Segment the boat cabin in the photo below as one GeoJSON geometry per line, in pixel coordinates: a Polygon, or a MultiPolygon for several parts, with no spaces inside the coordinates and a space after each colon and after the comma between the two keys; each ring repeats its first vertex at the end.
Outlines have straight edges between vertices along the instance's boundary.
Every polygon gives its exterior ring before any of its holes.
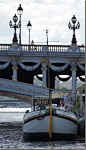
{"type": "MultiPolygon", "coordinates": [[[[33,110],[35,111],[37,109],[45,109],[47,105],[48,107],[49,105],[49,98],[34,98],[33,101],[33,110]]],[[[64,99],[62,98],[53,98],[52,101],[52,108],[56,108],[62,106],[62,108],[65,104],[64,103],[64,99]]]]}

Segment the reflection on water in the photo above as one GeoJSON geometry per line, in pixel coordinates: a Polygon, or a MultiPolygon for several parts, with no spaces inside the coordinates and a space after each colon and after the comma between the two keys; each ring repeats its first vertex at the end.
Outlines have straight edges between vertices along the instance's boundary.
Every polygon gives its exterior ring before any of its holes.
{"type": "Polygon", "coordinates": [[[27,142],[23,141],[23,119],[24,113],[0,113],[0,122],[1,120],[0,127],[0,149],[85,149],[85,142],[82,140],[78,140],[78,139],[74,141],[61,141],[45,142],[29,142],[29,141],[27,142]]]}
{"type": "Polygon", "coordinates": [[[22,112],[24,113],[0,113],[0,122],[13,122],[17,121],[18,122],[22,122],[23,120],[24,114],[26,113],[22,112]]]}

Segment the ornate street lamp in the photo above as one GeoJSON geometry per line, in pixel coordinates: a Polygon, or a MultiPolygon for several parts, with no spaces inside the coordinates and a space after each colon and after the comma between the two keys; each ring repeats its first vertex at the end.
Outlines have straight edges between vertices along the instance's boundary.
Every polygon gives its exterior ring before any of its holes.
{"type": "Polygon", "coordinates": [[[11,28],[14,28],[14,36],[12,41],[15,42],[19,41],[17,39],[16,28],[20,28],[20,20],[19,23],[16,25],[17,20],[18,22],[18,16],[17,18],[16,13],[13,17],[13,20],[15,24],[14,23],[13,25],[11,20],[9,24],[11,28]]]}
{"type": "Polygon", "coordinates": [[[68,25],[69,29],[73,29],[73,33],[72,44],[77,44],[76,38],[75,35],[75,29],[79,29],[80,25],[79,21],[75,27],[75,24],[77,20],[74,14],[71,20],[73,24],[73,27],[69,21],[69,24],[68,25]]]}
{"type": "Polygon", "coordinates": [[[29,46],[30,44],[30,31],[32,27],[31,22],[30,24],[30,20],[27,25],[27,29],[29,30],[29,46]]]}
{"type": "Polygon", "coordinates": [[[19,44],[21,44],[21,16],[23,13],[23,8],[21,6],[21,4],[20,4],[17,10],[18,14],[20,17],[20,29],[19,40],[19,44]]]}

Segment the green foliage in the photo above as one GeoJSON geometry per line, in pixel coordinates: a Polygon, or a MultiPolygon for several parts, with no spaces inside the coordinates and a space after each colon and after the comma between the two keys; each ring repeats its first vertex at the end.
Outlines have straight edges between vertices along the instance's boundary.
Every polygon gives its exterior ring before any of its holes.
{"type": "Polygon", "coordinates": [[[65,91],[69,90],[71,90],[66,87],[62,87],[61,90],[67,90],[65,91]]]}
{"type": "Polygon", "coordinates": [[[57,85],[55,88],[55,89],[59,89],[57,85]]]}
{"type": "Polygon", "coordinates": [[[75,111],[76,110],[76,106],[73,106],[72,109],[73,110],[75,111]]]}
{"type": "Polygon", "coordinates": [[[63,90],[65,90],[63,91],[67,90],[65,91],[72,90],[67,88],[68,87],[63,87],[60,89],[58,88],[60,87],[56,86],[55,89],[63,90]]]}
{"type": "MultiPolygon", "coordinates": [[[[77,109],[81,108],[80,107],[80,98],[78,98],[77,101],[77,109]]],[[[73,104],[74,105],[72,109],[75,110],[76,110],[76,98],[75,101],[73,104]]]]}
{"type": "Polygon", "coordinates": [[[66,87],[62,87],[61,90],[67,90],[67,88],[66,87]]]}
{"type": "Polygon", "coordinates": [[[77,105],[77,109],[81,108],[80,107],[80,100],[78,100],[77,105]]]}
{"type": "Polygon", "coordinates": [[[82,93],[85,93],[85,89],[84,90],[83,88],[82,93]]]}

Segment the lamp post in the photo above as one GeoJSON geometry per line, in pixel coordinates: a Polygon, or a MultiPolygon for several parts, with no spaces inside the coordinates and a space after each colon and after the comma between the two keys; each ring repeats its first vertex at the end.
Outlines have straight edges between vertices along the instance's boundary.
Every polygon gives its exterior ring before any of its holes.
{"type": "Polygon", "coordinates": [[[21,44],[21,16],[23,12],[23,8],[21,6],[21,4],[20,4],[17,10],[18,14],[20,17],[20,29],[19,40],[19,44],[21,44]]]}
{"type": "Polygon", "coordinates": [[[75,27],[75,24],[77,20],[74,14],[71,20],[73,24],[73,27],[69,21],[69,24],[68,25],[69,29],[73,29],[73,33],[72,44],[77,44],[76,38],[75,35],[75,29],[79,29],[80,25],[79,21],[75,27]]]}
{"type": "Polygon", "coordinates": [[[14,36],[12,41],[15,42],[19,41],[17,39],[16,28],[20,28],[20,20],[18,24],[15,23],[18,21],[18,16],[17,18],[16,14],[13,16],[13,20],[15,24],[14,23],[13,25],[11,20],[9,24],[11,28],[14,28],[14,36]]]}
{"type": "Polygon", "coordinates": [[[31,22],[30,24],[30,20],[27,25],[27,29],[29,30],[29,46],[30,44],[30,31],[32,27],[31,22]]]}
{"type": "Polygon", "coordinates": [[[34,41],[32,39],[31,44],[32,45],[34,45],[34,41]]]}

